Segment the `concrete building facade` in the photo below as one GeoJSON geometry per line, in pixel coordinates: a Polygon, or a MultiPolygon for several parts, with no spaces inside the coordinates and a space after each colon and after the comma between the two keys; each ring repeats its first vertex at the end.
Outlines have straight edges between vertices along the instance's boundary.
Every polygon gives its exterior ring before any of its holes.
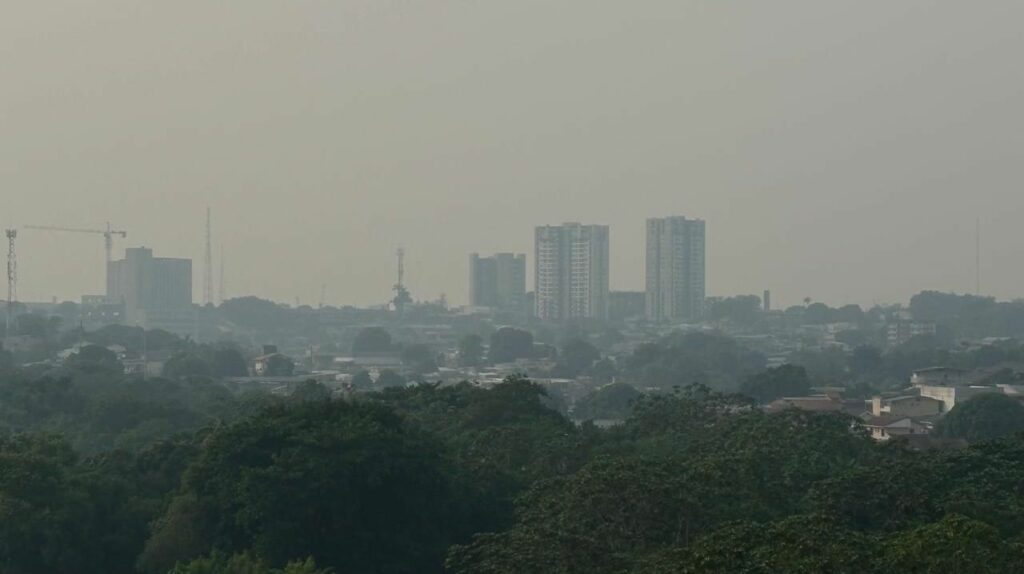
{"type": "Polygon", "coordinates": [[[158,328],[181,334],[194,331],[195,316],[192,297],[192,263],[190,259],[160,258],[154,257],[151,248],[126,248],[125,259],[111,262],[107,298],[109,302],[124,305],[124,324],[136,325],[151,329],[158,328]]]}
{"type": "Polygon", "coordinates": [[[600,225],[582,225],[578,223],[567,223],[560,226],[542,226],[535,229],[535,313],[538,318],[549,320],[562,320],[574,318],[607,318],[609,309],[609,227],[600,225]]]}
{"type": "Polygon", "coordinates": [[[646,313],[649,320],[656,321],[698,320],[703,316],[706,293],[706,226],[703,220],[675,216],[663,218],[651,218],[647,220],[646,245],[646,313]]]}
{"type": "Polygon", "coordinates": [[[510,312],[523,313],[526,309],[526,254],[498,253],[490,257],[482,257],[474,252],[470,257],[470,305],[474,307],[485,307],[510,312]]]}

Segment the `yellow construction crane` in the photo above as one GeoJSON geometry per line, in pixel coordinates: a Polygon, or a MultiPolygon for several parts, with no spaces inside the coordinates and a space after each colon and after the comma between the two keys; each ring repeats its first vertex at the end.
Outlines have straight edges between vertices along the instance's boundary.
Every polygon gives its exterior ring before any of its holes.
{"type": "Polygon", "coordinates": [[[53,226],[44,226],[32,225],[24,226],[24,229],[29,229],[55,231],[96,234],[103,235],[105,240],[106,260],[108,265],[112,262],[113,240],[114,236],[118,236],[122,238],[128,237],[126,231],[112,229],[109,221],[105,229],[97,229],[72,228],[53,226]]]}

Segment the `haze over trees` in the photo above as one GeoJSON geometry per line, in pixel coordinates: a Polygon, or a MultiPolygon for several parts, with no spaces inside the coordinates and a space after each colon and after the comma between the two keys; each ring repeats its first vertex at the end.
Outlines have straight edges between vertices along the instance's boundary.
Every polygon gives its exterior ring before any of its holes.
{"type": "Polygon", "coordinates": [[[528,331],[511,327],[502,327],[490,336],[489,359],[490,363],[505,363],[512,362],[518,359],[534,357],[534,343],[532,334],[528,331]]]}
{"type": "MultiPolygon", "coordinates": [[[[925,566],[933,571],[1008,572],[1021,567],[1024,506],[1023,435],[957,423],[979,409],[1004,412],[992,399],[965,403],[949,428],[968,428],[977,445],[961,451],[918,452],[874,443],[845,416],[791,411],[765,415],[751,398],[680,384],[674,392],[646,395],[623,383],[605,386],[576,405],[585,418],[624,417],[624,425],[607,430],[572,423],[548,406],[543,387],[516,377],[487,390],[471,384],[407,386],[385,370],[374,387],[384,391],[337,399],[319,383],[301,384],[289,398],[238,393],[213,377],[191,374],[175,379],[146,380],[119,375],[103,352],[90,351],[58,374],[33,374],[17,368],[0,376],[0,418],[7,426],[0,452],[0,571],[20,573],[81,572],[197,573],[242,571],[272,574],[321,574],[325,572],[547,572],[612,574],[622,572],[888,572],[925,566]]],[[[743,386],[762,400],[805,387],[808,376],[796,366],[749,376],[743,386]]],[[[731,358],[738,351],[715,338],[664,340],[657,348],[674,348],[686,340],[731,358]]],[[[668,360],[651,348],[652,362],[668,360]]]]}
{"type": "MultiPolygon", "coordinates": [[[[970,444],[961,450],[913,451],[899,440],[880,446],[850,417],[791,410],[769,415],[759,407],[777,398],[814,392],[813,386],[843,386],[848,397],[904,388],[911,370],[936,364],[984,370],[986,383],[1019,384],[1022,378],[1010,365],[1024,359],[1024,347],[1014,339],[959,345],[940,337],[918,337],[883,350],[870,330],[877,312],[810,305],[774,315],[776,321],[860,320],[856,346],[795,351],[785,366],[767,369],[767,356],[742,339],[715,332],[671,333],[629,350],[606,326],[581,323],[538,329],[540,345],[526,328],[464,326],[455,361],[463,365],[547,358],[542,376],[583,377],[590,391],[567,401],[566,380],[543,386],[517,376],[493,386],[427,382],[423,373],[445,357],[395,326],[351,329],[352,349],[402,359],[401,368],[354,372],[350,391],[309,380],[292,386],[287,397],[245,385],[246,358],[234,344],[200,345],[158,332],[121,328],[72,335],[81,344],[62,366],[15,366],[12,356],[0,352],[0,572],[16,573],[297,574],[404,572],[497,573],[767,573],[1016,572],[1024,566],[1023,408],[1015,398],[989,393],[962,403],[937,424],[936,434],[970,444]],[[169,356],[163,377],[124,375],[124,362],[104,344],[124,346],[123,356],[135,356],[148,345],[169,356]]],[[[294,309],[248,302],[261,313],[300,313],[294,309]]],[[[963,318],[935,315],[953,325],[963,318]]],[[[739,324],[729,311],[722,323],[739,324]]],[[[334,341],[336,353],[350,345],[334,341]]]]}

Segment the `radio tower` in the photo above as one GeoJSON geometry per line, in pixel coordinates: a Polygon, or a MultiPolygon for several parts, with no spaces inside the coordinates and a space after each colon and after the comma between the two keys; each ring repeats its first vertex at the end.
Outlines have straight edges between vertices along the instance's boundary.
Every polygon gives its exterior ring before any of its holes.
{"type": "Polygon", "coordinates": [[[220,303],[223,304],[225,300],[225,282],[224,277],[225,275],[224,270],[225,268],[223,243],[220,248],[219,270],[218,297],[220,303]]]}
{"type": "Polygon", "coordinates": [[[211,212],[209,207],[207,207],[206,214],[206,237],[204,267],[203,302],[205,306],[213,303],[213,278],[212,245],[211,212]]]}
{"type": "Polygon", "coordinates": [[[397,274],[397,282],[393,288],[395,295],[392,301],[395,309],[401,318],[403,314],[405,305],[413,301],[407,289],[404,285],[404,259],[405,253],[403,248],[399,248],[396,253],[398,265],[397,274]]]}
{"type": "Polygon", "coordinates": [[[17,235],[17,229],[7,229],[5,233],[8,240],[8,251],[7,272],[8,288],[6,306],[6,326],[5,335],[9,337],[12,329],[14,316],[14,304],[17,299],[16,285],[17,283],[17,264],[15,246],[15,242],[17,235]]]}

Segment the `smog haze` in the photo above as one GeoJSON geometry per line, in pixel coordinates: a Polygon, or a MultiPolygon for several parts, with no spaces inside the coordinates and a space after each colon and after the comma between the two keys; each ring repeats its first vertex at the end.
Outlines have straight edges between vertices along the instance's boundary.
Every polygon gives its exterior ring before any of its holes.
{"type": "MultiPolygon", "coordinates": [[[[415,298],[466,302],[468,252],[528,252],[532,268],[533,227],[573,220],[611,226],[611,289],[644,289],[644,219],[679,213],[708,221],[708,294],[773,292],[778,305],[794,305],[806,297],[835,304],[903,301],[920,290],[974,291],[975,220],[981,220],[983,292],[1005,299],[1024,296],[1021,258],[1024,78],[1018,73],[1024,5],[1018,2],[770,2],[418,1],[77,2],[55,1],[8,4],[0,26],[0,181],[3,227],[37,224],[95,228],[109,221],[130,234],[117,248],[145,245],[167,256],[202,260],[206,206],[212,209],[214,253],[225,250],[226,293],[314,303],[326,283],[328,304],[383,305],[391,296],[397,246],[407,251],[407,283],[415,298]]],[[[72,299],[103,292],[102,238],[24,231],[19,239],[21,300],[72,299]]]]}

